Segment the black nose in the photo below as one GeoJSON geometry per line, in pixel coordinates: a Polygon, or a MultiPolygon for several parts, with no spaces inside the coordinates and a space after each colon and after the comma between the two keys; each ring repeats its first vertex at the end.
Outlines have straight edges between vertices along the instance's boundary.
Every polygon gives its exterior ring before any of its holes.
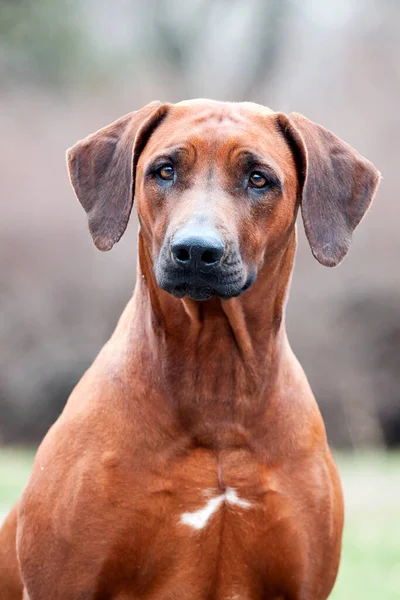
{"type": "Polygon", "coordinates": [[[191,268],[195,270],[208,271],[217,266],[220,262],[224,253],[224,246],[222,241],[217,234],[211,231],[203,234],[196,234],[182,231],[175,235],[171,243],[171,251],[174,261],[182,267],[191,268]]]}

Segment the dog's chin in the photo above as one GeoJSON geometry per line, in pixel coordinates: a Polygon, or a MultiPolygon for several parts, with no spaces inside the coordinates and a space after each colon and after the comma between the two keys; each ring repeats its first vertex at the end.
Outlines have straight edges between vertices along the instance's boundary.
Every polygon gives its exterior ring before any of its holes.
{"type": "Polygon", "coordinates": [[[174,280],[174,278],[157,277],[157,283],[163,290],[178,298],[186,297],[196,301],[206,301],[214,297],[226,300],[239,296],[251,287],[257,277],[253,273],[247,280],[244,285],[240,282],[225,282],[222,280],[216,284],[207,285],[204,281],[195,282],[191,281],[174,280]]]}

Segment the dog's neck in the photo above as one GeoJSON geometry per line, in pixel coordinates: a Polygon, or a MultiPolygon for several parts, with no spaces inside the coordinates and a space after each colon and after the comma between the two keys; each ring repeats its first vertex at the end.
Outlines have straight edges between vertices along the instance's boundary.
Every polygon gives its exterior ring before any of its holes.
{"type": "Polygon", "coordinates": [[[155,280],[151,255],[143,234],[139,232],[139,254],[137,283],[130,308],[122,318],[122,328],[129,333],[128,338],[134,358],[146,369],[146,365],[156,365],[156,372],[147,375],[176,408],[187,425],[211,420],[223,423],[240,418],[241,413],[248,415],[250,405],[253,419],[261,411],[268,397],[273,394],[280,371],[280,365],[287,355],[288,349],[284,320],[285,305],[296,246],[296,238],[294,230],[286,247],[264,263],[252,288],[239,297],[229,300],[212,299],[204,302],[197,302],[186,298],[178,299],[160,289],[155,280]],[[146,360],[150,355],[153,360],[146,360]]]}

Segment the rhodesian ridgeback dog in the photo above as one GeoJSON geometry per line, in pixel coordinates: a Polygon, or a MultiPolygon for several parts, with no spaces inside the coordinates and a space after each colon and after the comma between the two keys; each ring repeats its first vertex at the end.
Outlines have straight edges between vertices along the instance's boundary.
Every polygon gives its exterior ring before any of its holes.
{"type": "Polygon", "coordinates": [[[194,100],[172,105],[154,102],[85,138],[68,151],[68,165],[73,188],[88,217],[90,231],[99,250],[110,250],[125,231],[135,196],[139,218],[137,281],[135,291],[111,338],[72,393],[63,412],[40,446],[25,493],[2,527],[0,596],[3,600],[35,600],[324,600],[329,596],[338,571],[343,523],[343,505],[340,481],[328,447],[323,420],[305,376],[287,341],[284,314],[296,246],[295,220],[299,206],[313,255],[324,265],[335,266],[346,256],[353,232],[370,205],[380,177],[374,166],[332,133],[298,114],[285,115],[255,104],[194,100]]]}

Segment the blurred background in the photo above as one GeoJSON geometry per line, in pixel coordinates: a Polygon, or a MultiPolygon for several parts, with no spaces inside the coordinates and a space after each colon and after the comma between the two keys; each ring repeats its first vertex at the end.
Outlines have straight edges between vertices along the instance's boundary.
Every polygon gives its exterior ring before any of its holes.
{"type": "Polygon", "coordinates": [[[60,413],[71,390],[111,332],[134,287],[136,252],[136,217],[132,218],[128,232],[110,254],[97,252],[87,231],[86,218],[69,185],[64,151],[78,139],[154,99],[172,102],[196,96],[227,100],[252,100],[284,112],[295,110],[328,127],[376,164],[384,178],[371,210],[356,233],[349,257],[338,269],[325,269],[312,258],[299,221],[299,247],[288,310],[289,338],[308,375],[322,411],[332,446],[336,449],[344,481],[348,511],[344,557],[339,581],[332,598],[394,599],[400,597],[400,455],[395,452],[400,445],[400,251],[398,181],[400,154],[400,0],[387,0],[113,0],[0,0],[0,274],[1,313],[0,318],[0,517],[19,494],[28,475],[35,447],[60,413]]]}

